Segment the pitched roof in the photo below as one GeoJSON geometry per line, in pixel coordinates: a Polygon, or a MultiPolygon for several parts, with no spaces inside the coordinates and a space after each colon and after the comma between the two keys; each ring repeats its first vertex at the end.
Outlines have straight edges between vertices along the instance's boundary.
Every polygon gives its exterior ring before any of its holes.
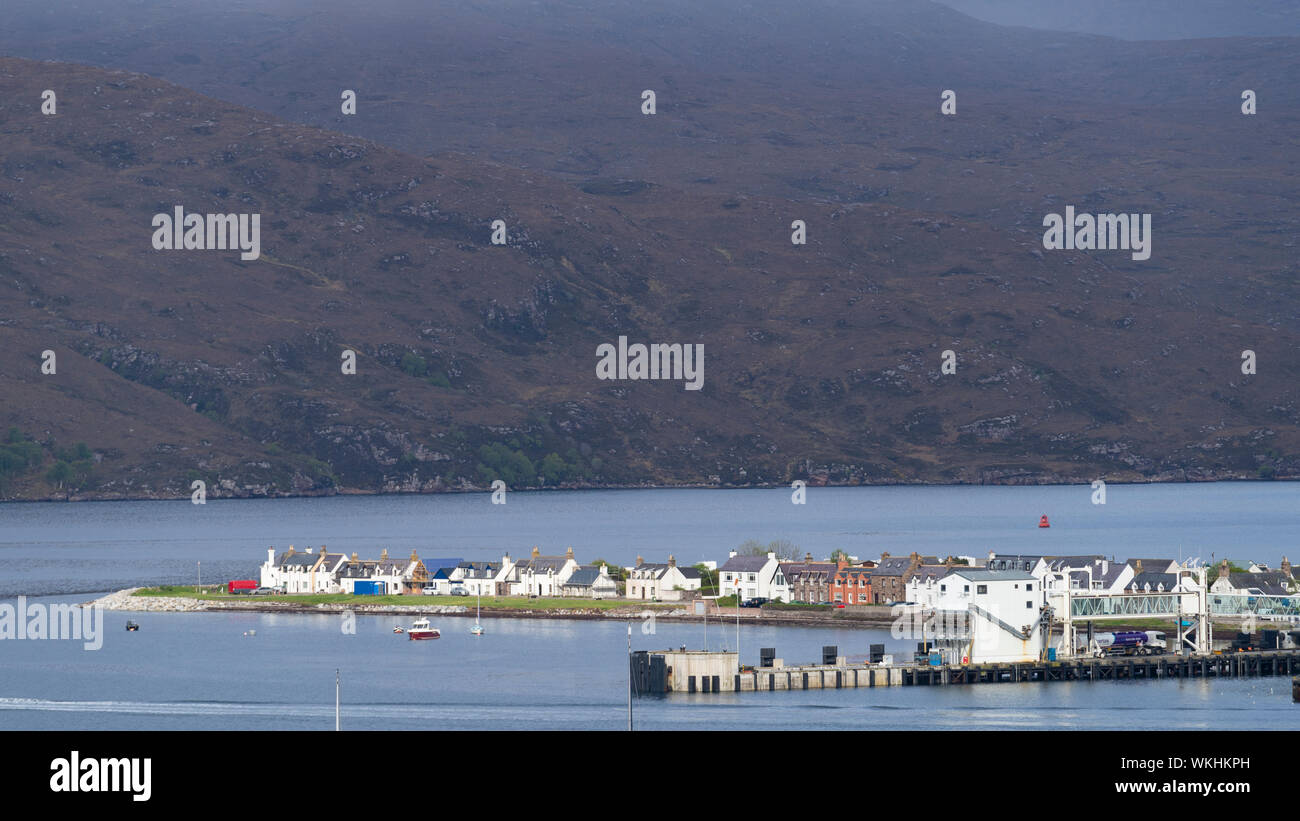
{"type": "Polygon", "coordinates": [[[320,554],[310,553],[296,553],[290,554],[286,551],[279,556],[276,561],[276,565],[281,568],[290,567],[305,569],[314,566],[321,557],[320,554]]]}
{"type": "Polygon", "coordinates": [[[463,570],[462,577],[468,579],[489,579],[494,578],[496,574],[500,569],[500,564],[492,562],[461,562],[456,566],[463,570]]]}
{"type": "Polygon", "coordinates": [[[1178,562],[1169,558],[1129,558],[1125,563],[1137,569],[1137,564],[1141,562],[1143,574],[1150,572],[1164,573],[1169,568],[1178,562]]]}
{"type": "Polygon", "coordinates": [[[1245,590],[1253,588],[1258,589],[1265,595],[1288,595],[1287,576],[1279,571],[1270,571],[1255,573],[1230,573],[1229,582],[1234,589],[1245,590]]]}
{"type": "Polygon", "coordinates": [[[581,567],[573,572],[565,583],[568,586],[576,586],[589,587],[598,579],[601,574],[598,568],[581,567]]]}
{"type": "Polygon", "coordinates": [[[837,567],[836,563],[822,562],[781,562],[780,567],[787,578],[793,582],[806,576],[810,578],[821,576],[828,576],[836,571],[837,567]]]}
{"type": "Polygon", "coordinates": [[[1146,590],[1149,583],[1151,591],[1163,590],[1170,591],[1176,587],[1178,579],[1175,574],[1155,572],[1143,572],[1135,576],[1128,584],[1126,589],[1133,589],[1146,590]]]}
{"type": "Polygon", "coordinates": [[[912,579],[923,582],[933,580],[937,580],[945,577],[951,573],[954,568],[950,568],[944,565],[924,565],[918,568],[912,579]]]}
{"type": "Polygon", "coordinates": [[[1072,556],[1062,555],[1027,554],[994,554],[988,561],[987,566],[992,569],[1009,569],[1024,570],[1027,563],[1030,569],[1041,559],[1047,561],[1051,566],[1060,562],[1062,566],[1075,567],[1085,566],[1093,562],[1107,559],[1101,555],[1076,555],[1072,556]]]}
{"type": "Polygon", "coordinates": [[[537,574],[543,574],[550,570],[558,572],[567,564],[569,557],[565,556],[539,556],[521,560],[514,565],[516,573],[525,573],[530,570],[537,574]]]}
{"type": "Polygon", "coordinates": [[[770,560],[766,555],[760,556],[737,555],[729,557],[728,561],[718,570],[724,571],[737,572],[757,572],[762,570],[770,560]]]}

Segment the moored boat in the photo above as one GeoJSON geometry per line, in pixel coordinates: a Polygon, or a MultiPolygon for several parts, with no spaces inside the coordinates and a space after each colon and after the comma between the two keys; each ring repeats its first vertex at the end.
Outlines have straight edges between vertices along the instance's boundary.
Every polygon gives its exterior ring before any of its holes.
{"type": "Polygon", "coordinates": [[[1043,514],[1040,518],[1038,525],[1039,528],[1050,528],[1050,523],[1047,515],[1043,514]]]}
{"type": "Polygon", "coordinates": [[[126,630],[130,632],[134,632],[139,630],[139,625],[133,621],[128,620],[126,624],[126,630]]]}
{"type": "Polygon", "coordinates": [[[421,640],[436,639],[440,638],[440,632],[436,627],[431,627],[428,619],[420,619],[413,622],[411,626],[407,631],[409,639],[414,640],[421,640]]]}

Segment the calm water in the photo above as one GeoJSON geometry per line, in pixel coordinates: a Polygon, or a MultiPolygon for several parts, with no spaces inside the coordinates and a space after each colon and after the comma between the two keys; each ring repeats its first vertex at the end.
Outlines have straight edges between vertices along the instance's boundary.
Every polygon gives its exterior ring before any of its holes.
{"type": "MultiPolygon", "coordinates": [[[[806,507],[790,505],[788,491],[629,491],[511,494],[506,506],[492,506],[487,495],[376,497],[243,501],[0,505],[0,596],[57,594],[46,601],[85,600],[79,593],[193,579],[199,560],[207,581],[251,575],[268,547],[319,545],[374,556],[380,551],[479,559],[573,546],[579,560],[663,560],[671,552],[684,562],[722,558],[742,540],[785,538],[820,556],[837,547],[865,557],[880,553],[1086,552],[1125,557],[1226,556],[1276,564],[1285,553],[1299,560],[1300,485],[1278,483],[1110,486],[1106,506],[1093,506],[1088,487],[810,489],[806,507]],[[1034,527],[1042,512],[1053,518],[1050,531],[1034,527]]],[[[626,624],[582,621],[490,619],[484,638],[469,636],[470,619],[443,617],[439,641],[418,643],[390,633],[393,624],[411,617],[357,617],[355,635],[344,634],[341,617],[235,613],[153,614],[107,613],[104,647],[88,653],[79,642],[0,640],[0,729],[332,729],[334,668],[342,669],[344,728],[620,729],[626,726],[626,624]],[[143,625],[139,633],[124,632],[127,617],[143,625]]],[[[1108,682],[678,696],[637,700],[636,724],[643,729],[788,729],[1179,728],[1300,729],[1300,713],[1290,702],[1289,679],[1218,681],[1108,682]]],[[[861,658],[873,641],[901,654],[912,648],[881,631],[743,626],[739,638],[744,662],[756,663],[760,646],[791,662],[815,661],[823,644],[837,644],[841,655],[861,658]]],[[[658,622],[650,635],[634,622],[634,649],[705,645],[703,625],[658,622]]],[[[709,624],[708,646],[736,644],[735,625],[709,624]]]]}
{"type": "Polygon", "coordinates": [[[809,488],[806,505],[792,505],[789,490],[659,490],[510,493],[506,505],[491,505],[487,494],[210,501],[201,507],[188,502],[0,503],[0,596],[95,592],[143,584],[193,583],[200,569],[208,581],[251,576],[265,557],[266,547],[326,545],[333,550],[376,557],[385,546],[391,554],[484,559],[526,555],[535,544],[545,553],[561,553],[570,545],[581,563],[601,558],[629,566],[638,554],[653,562],[674,554],[681,563],[723,559],[744,539],[787,539],[820,557],[839,547],[863,558],[916,551],[936,555],[1000,552],[1093,553],[1125,557],[1225,556],[1277,564],[1285,553],[1300,561],[1300,483],[1248,483],[1109,486],[1106,505],[1092,505],[1089,486],[809,488]],[[1052,518],[1050,530],[1034,526],[1044,512],[1052,518]]]}
{"type": "MultiPolygon", "coordinates": [[[[625,729],[626,725],[626,625],[605,622],[507,619],[486,619],[487,636],[470,636],[471,619],[444,617],[435,621],[445,636],[434,642],[412,642],[390,630],[401,617],[357,617],[355,635],[342,633],[342,617],[228,613],[144,614],[108,613],[103,648],[89,653],[76,642],[0,641],[0,729],[333,729],[335,668],[342,670],[342,727],[349,729],[625,729]],[[128,616],[142,625],[136,634],[123,630],[128,616]]],[[[1291,703],[1289,678],[1274,679],[1037,684],[675,696],[635,700],[635,726],[644,729],[1090,729],[1173,728],[1300,729],[1300,711],[1291,703]]],[[[884,642],[892,652],[908,649],[881,631],[745,626],[740,635],[742,657],[751,664],[766,645],[788,660],[816,660],[823,644],[838,644],[841,655],[864,656],[871,642],[884,642]]],[[[657,623],[652,636],[633,625],[633,647],[639,649],[703,644],[702,625],[657,623]]],[[[734,644],[735,628],[711,624],[710,645],[734,644]]]]}

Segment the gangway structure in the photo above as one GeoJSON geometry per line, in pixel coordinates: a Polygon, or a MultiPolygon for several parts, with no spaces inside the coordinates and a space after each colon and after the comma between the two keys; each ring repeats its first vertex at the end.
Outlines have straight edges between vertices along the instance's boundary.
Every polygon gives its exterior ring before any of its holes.
{"type": "Polygon", "coordinates": [[[1206,582],[1206,567],[1183,570],[1178,576],[1181,585],[1184,575],[1196,574],[1195,581],[1184,589],[1172,591],[1123,593],[1072,590],[1067,585],[1046,592],[1056,619],[1063,623],[1063,644],[1058,655],[1070,659],[1075,653],[1077,624],[1087,625],[1090,640],[1094,623],[1109,621],[1131,621],[1136,618],[1169,617],[1175,621],[1178,638],[1175,652],[1181,653],[1185,650],[1198,654],[1209,654],[1211,650],[1210,610],[1206,582]]]}

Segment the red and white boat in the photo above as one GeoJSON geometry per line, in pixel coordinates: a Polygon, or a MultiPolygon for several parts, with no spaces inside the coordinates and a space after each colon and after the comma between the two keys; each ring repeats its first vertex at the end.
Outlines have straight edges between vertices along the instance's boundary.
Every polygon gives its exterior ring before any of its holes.
{"type": "Polygon", "coordinates": [[[436,639],[440,638],[440,632],[436,627],[431,627],[428,619],[420,619],[413,622],[411,626],[406,632],[410,640],[421,640],[436,639]]]}

